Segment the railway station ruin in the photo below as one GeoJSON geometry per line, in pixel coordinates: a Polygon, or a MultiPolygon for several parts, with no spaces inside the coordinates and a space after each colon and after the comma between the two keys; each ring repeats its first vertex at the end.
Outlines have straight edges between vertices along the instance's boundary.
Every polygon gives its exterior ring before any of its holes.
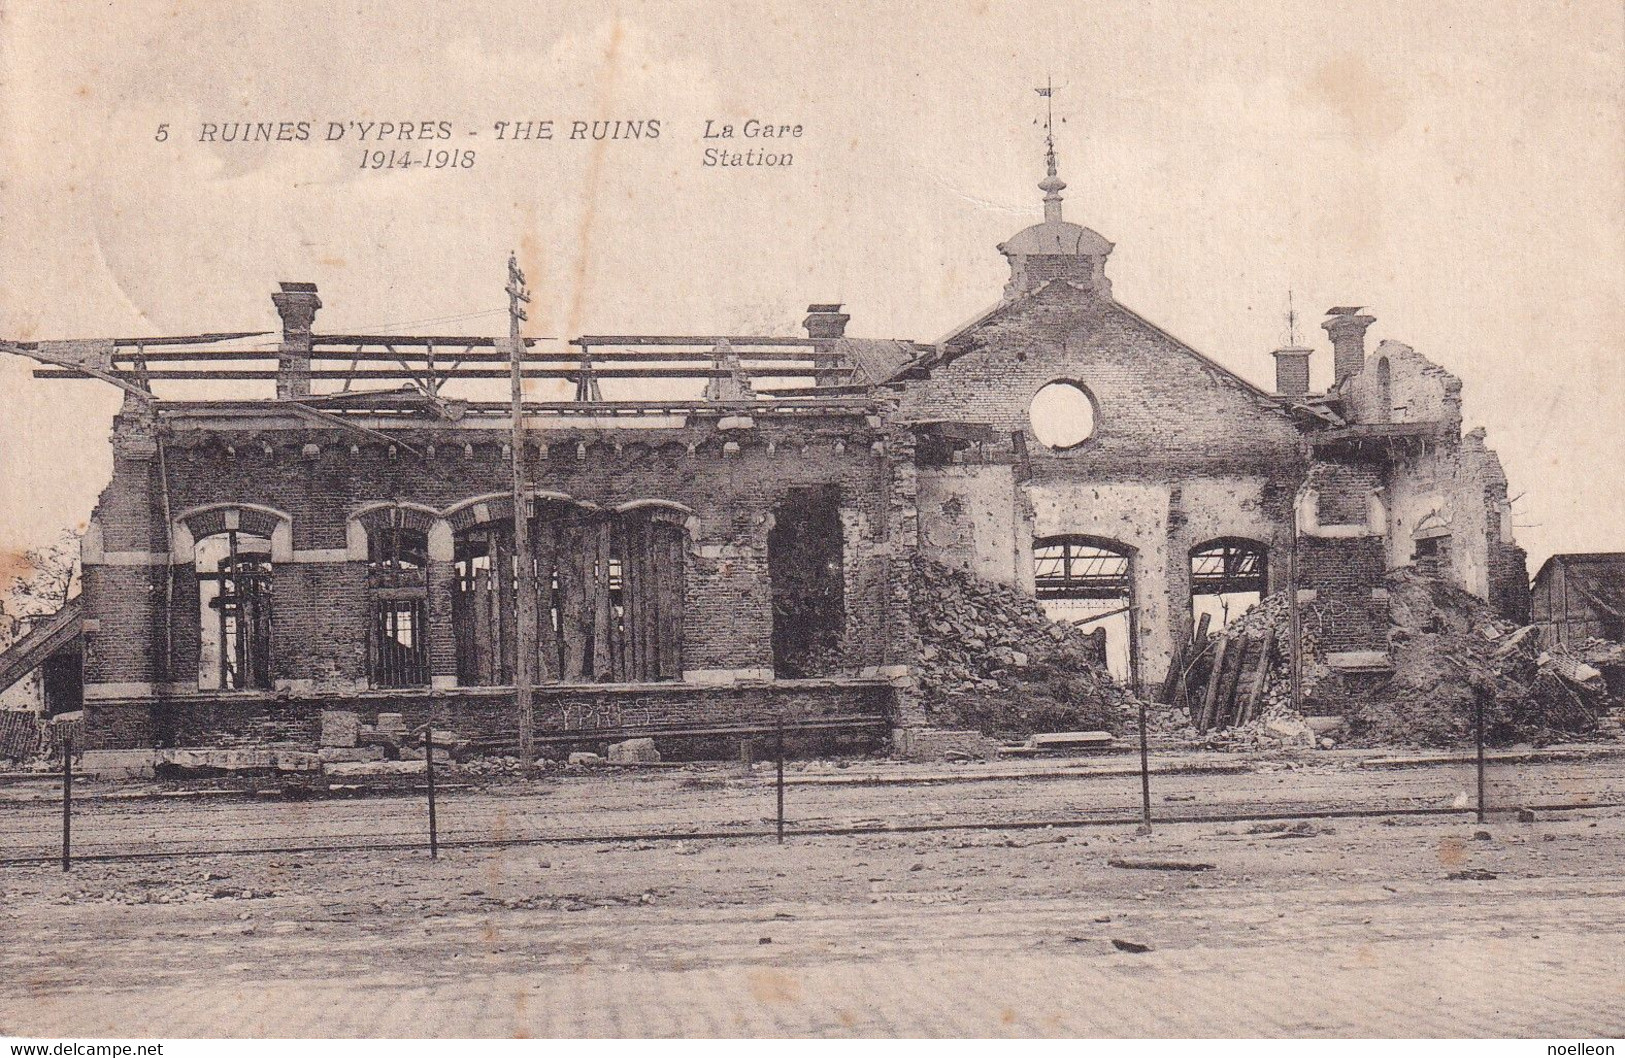
{"type": "Polygon", "coordinates": [[[1531,606],[1524,555],[1513,539],[1505,476],[1482,431],[1462,432],[1461,381],[1411,348],[1388,339],[1367,350],[1372,314],[1339,305],[1325,319],[1336,380],[1327,392],[1310,391],[1311,347],[1274,350],[1274,388],[1254,385],[1114,299],[1107,267],[1113,243],[1062,216],[1062,183],[1050,150],[1041,220],[1000,245],[1010,279],[988,311],[936,342],[851,337],[843,305],[811,304],[800,335],[586,335],[556,353],[525,344],[524,378],[573,385],[573,400],[526,399],[517,435],[509,402],[470,397],[471,385],[509,378],[510,348],[501,337],[325,333],[315,284],[284,281],[271,296],[281,332],[270,346],[243,344],[252,334],[4,344],[5,351],[41,360],[41,379],[99,379],[125,390],[111,438],[115,468],[82,541],[82,594],[17,640],[0,661],[0,683],[39,672],[49,713],[82,711],[85,746],[102,750],[315,740],[323,711],[429,719],[493,748],[513,745],[520,644],[533,653],[536,748],[556,754],[635,737],[720,744],[776,725],[831,745],[879,746],[925,727],[910,582],[923,558],[1033,597],[1056,619],[1103,630],[1112,675],[1139,693],[1154,694],[1195,627],[1283,589],[1317,601],[1319,665],[1370,672],[1388,665],[1384,577],[1397,566],[1422,565],[1522,624],[1531,606]],[[166,391],[203,378],[237,385],[235,399],[187,399],[166,391]],[[534,635],[520,634],[527,604],[536,616],[534,635]],[[524,487],[513,489],[514,437],[524,487]]]}

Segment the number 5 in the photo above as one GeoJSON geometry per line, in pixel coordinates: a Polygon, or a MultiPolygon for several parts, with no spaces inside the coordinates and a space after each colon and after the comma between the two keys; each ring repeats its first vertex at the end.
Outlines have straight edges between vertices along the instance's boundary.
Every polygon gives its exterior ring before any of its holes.
{"type": "Polygon", "coordinates": [[[168,137],[168,122],[160,124],[154,137],[156,142],[165,142],[168,137]]]}

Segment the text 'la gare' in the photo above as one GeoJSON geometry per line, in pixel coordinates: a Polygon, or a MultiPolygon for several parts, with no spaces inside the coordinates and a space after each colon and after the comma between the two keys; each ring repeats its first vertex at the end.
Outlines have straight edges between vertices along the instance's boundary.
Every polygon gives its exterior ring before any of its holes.
{"type": "Polygon", "coordinates": [[[772,139],[800,138],[803,134],[803,126],[799,124],[773,124],[754,119],[745,121],[736,135],[735,125],[714,119],[706,119],[702,139],[731,139],[735,138],[758,139],[772,139]]]}

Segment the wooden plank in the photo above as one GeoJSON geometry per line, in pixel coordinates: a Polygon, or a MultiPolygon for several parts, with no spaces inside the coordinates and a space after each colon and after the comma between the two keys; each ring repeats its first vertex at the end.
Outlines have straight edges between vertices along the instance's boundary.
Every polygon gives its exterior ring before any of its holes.
{"type": "MultiPolygon", "coordinates": [[[[630,678],[627,672],[626,640],[622,614],[616,614],[613,595],[611,597],[611,613],[610,642],[612,675],[615,682],[629,682],[630,678]]],[[[608,557],[620,562],[621,578],[621,596],[623,611],[626,592],[624,555],[625,551],[622,524],[618,517],[605,520],[609,538],[608,557]]]]}
{"type": "MultiPolygon", "coordinates": [[[[602,379],[706,379],[735,377],[736,372],[727,369],[646,367],[642,368],[594,368],[593,374],[602,379]]],[[[192,369],[154,369],[147,374],[150,379],[158,381],[270,381],[279,378],[279,371],[270,369],[216,370],[192,369]]],[[[358,381],[396,380],[419,380],[416,372],[399,366],[395,368],[371,368],[354,370],[314,368],[303,374],[315,381],[352,379],[358,381]]],[[[436,372],[441,379],[508,379],[511,372],[499,368],[461,367],[454,369],[447,367],[436,372]]],[[[749,377],[811,378],[816,372],[810,367],[752,367],[741,371],[749,377]]],[[[60,379],[102,377],[98,373],[85,368],[34,368],[33,377],[44,379],[60,379]]],[[[576,380],[581,372],[578,368],[527,368],[521,372],[523,378],[540,379],[576,380]]],[[[121,379],[132,384],[133,372],[120,369],[105,373],[113,379],[121,379]]]]}
{"type": "MultiPolygon", "coordinates": [[[[408,343],[393,341],[378,345],[403,346],[392,352],[379,348],[313,348],[308,357],[311,361],[367,362],[430,361],[447,359],[444,350],[451,347],[432,341],[408,343]]],[[[282,354],[275,348],[224,348],[205,350],[149,350],[112,353],[115,361],[128,364],[142,354],[151,363],[180,363],[254,361],[276,362],[282,354]]],[[[661,362],[710,364],[715,357],[711,349],[697,349],[692,351],[612,351],[591,353],[591,362],[657,363],[661,362]]],[[[735,350],[735,355],[744,363],[808,363],[821,372],[844,369],[841,364],[820,364],[829,356],[815,353],[735,350]]],[[[522,362],[526,364],[580,364],[585,360],[582,353],[570,351],[526,353],[522,362]]],[[[458,352],[451,360],[455,362],[482,363],[508,363],[512,360],[506,352],[468,352],[458,352]]]]}
{"type": "Polygon", "coordinates": [[[610,518],[598,518],[590,528],[593,556],[592,579],[595,585],[593,628],[593,668],[595,679],[601,682],[614,681],[611,640],[613,614],[609,578],[610,546],[610,518]]]}
{"type": "Polygon", "coordinates": [[[560,640],[555,621],[555,600],[553,584],[556,573],[557,543],[557,530],[552,511],[539,504],[536,517],[530,523],[533,541],[533,558],[536,569],[535,587],[537,598],[536,610],[537,622],[536,649],[537,653],[536,676],[538,682],[558,682],[561,673],[560,640]]]}
{"type": "Polygon", "coordinates": [[[621,336],[587,335],[570,340],[570,344],[583,347],[596,346],[691,346],[712,347],[725,340],[730,347],[741,346],[822,348],[832,345],[835,339],[818,339],[771,336],[676,336],[667,335],[621,336]]]}
{"type": "Polygon", "coordinates": [[[579,525],[572,524],[561,527],[559,563],[562,601],[563,680],[576,681],[581,679],[588,645],[585,639],[585,613],[586,597],[582,563],[584,552],[579,525]]]}
{"type": "MultiPolygon", "coordinates": [[[[387,345],[406,346],[459,346],[467,348],[487,348],[500,346],[506,349],[511,338],[504,336],[500,338],[484,335],[441,336],[404,335],[331,334],[312,335],[312,347],[331,346],[383,346],[387,345]]],[[[524,338],[524,342],[528,348],[548,339],[540,338],[524,338]]],[[[507,360],[508,355],[505,351],[501,356],[507,360]]]]}
{"type": "Polygon", "coordinates": [[[1168,704],[1173,704],[1175,692],[1181,682],[1181,675],[1192,649],[1190,644],[1182,644],[1172,659],[1168,670],[1156,696],[1156,700],[1168,704]]]}
{"type": "Polygon", "coordinates": [[[493,648],[494,641],[493,601],[489,569],[477,569],[474,574],[474,591],[473,595],[475,619],[472,635],[473,639],[476,681],[480,685],[494,685],[493,648]]]}
{"type": "Polygon", "coordinates": [[[626,680],[630,682],[642,682],[646,676],[643,666],[643,654],[639,637],[640,624],[643,618],[643,601],[642,592],[643,572],[639,558],[639,529],[643,520],[635,516],[620,519],[623,590],[623,619],[626,680]]]}
{"type": "Polygon", "coordinates": [[[1246,669],[1246,660],[1253,641],[1248,637],[1243,636],[1237,642],[1237,649],[1232,651],[1233,661],[1227,664],[1228,671],[1225,675],[1219,698],[1218,716],[1215,722],[1220,727],[1233,726],[1236,722],[1237,693],[1240,681],[1246,669]]]}
{"type": "Polygon", "coordinates": [[[1212,726],[1220,679],[1222,675],[1229,640],[1222,637],[1217,640],[1202,706],[1201,717],[1197,725],[1199,732],[1205,733],[1212,726]]]}
{"type": "Polygon", "coordinates": [[[1253,681],[1240,716],[1239,723],[1246,723],[1256,718],[1260,697],[1268,674],[1271,653],[1274,645],[1275,631],[1271,624],[1266,630],[1256,667],[1253,676],[1253,681]]]}
{"type": "Polygon", "coordinates": [[[492,532],[495,539],[495,555],[492,572],[498,609],[496,634],[500,663],[496,666],[500,681],[505,684],[513,682],[517,658],[517,604],[514,580],[514,549],[511,531],[504,533],[492,532]]]}
{"type": "Polygon", "coordinates": [[[638,673],[639,680],[654,680],[658,671],[658,660],[652,650],[653,642],[651,630],[658,615],[658,599],[654,574],[650,558],[650,525],[645,517],[640,516],[633,522],[634,558],[638,571],[638,618],[634,631],[639,666],[638,673]]]}

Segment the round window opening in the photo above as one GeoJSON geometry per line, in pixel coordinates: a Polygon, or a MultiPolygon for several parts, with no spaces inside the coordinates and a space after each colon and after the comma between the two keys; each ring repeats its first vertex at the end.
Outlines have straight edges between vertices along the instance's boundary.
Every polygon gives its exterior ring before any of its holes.
{"type": "Polygon", "coordinates": [[[1043,386],[1035,396],[1030,407],[1030,419],[1033,432],[1039,442],[1051,449],[1068,449],[1081,444],[1092,436],[1095,426],[1095,409],[1092,399],[1080,385],[1066,381],[1056,381],[1043,386]]]}

